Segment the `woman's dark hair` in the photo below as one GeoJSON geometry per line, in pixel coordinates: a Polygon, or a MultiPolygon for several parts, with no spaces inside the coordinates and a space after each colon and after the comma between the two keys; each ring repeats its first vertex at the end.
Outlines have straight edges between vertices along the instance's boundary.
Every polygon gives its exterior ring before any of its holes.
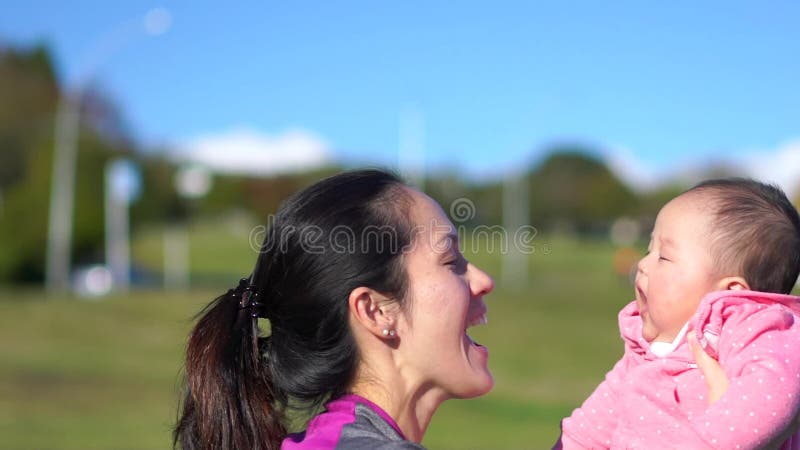
{"type": "Polygon", "coordinates": [[[401,253],[413,240],[408,215],[413,200],[398,177],[380,170],[362,170],[343,173],[323,180],[296,194],[282,204],[268,229],[252,276],[209,304],[190,335],[186,352],[186,390],[179,418],[173,436],[173,446],[188,449],[278,449],[286,433],[283,415],[290,401],[311,407],[327,398],[342,395],[354,380],[358,353],[349,325],[348,297],[353,289],[362,286],[372,288],[402,302],[406,291],[406,274],[401,253]],[[266,337],[259,334],[257,316],[269,319],[270,334],[266,337]]]}

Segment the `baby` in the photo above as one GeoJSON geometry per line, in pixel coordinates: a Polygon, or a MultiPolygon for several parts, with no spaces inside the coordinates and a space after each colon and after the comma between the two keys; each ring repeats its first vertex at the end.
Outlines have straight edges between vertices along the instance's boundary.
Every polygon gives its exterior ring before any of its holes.
{"type": "Polygon", "coordinates": [[[562,422],[562,435],[555,448],[616,449],[756,449],[767,448],[800,449],[800,434],[796,434],[800,405],[800,297],[788,295],[796,283],[800,269],[800,216],[780,189],[747,179],[726,179],[703,182],[666,204],[657,217],[647,255],[638,263],[635,287],[635,299],[619,313],[619,326],[625,346],[624,355],[585,402],[562,422]],[[728,380],[728,388],[718,399],[709,397],[709,390],[688,344],[687,334],[696,336],[695,344],[718,361],[728,380]]]}

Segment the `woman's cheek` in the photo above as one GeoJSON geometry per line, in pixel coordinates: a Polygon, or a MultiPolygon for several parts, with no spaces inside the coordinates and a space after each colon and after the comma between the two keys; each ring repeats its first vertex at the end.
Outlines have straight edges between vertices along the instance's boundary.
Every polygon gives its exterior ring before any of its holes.
{"type": "Polygon", "coordinates": [[[446,286],[442,283],[433,283],[428,285],[422,294],[427,300],[431,313],[439,315],[440,314],[444,314],[450,306],[448,301],[447,290],[446,286]]]}

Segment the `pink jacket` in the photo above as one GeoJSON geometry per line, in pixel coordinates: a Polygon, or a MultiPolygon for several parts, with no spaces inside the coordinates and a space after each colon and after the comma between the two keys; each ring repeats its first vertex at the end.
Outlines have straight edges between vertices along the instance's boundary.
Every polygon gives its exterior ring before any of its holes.
{"type": "Polygon", "coordinates": [[[562,436],[555,448],[574,449],[760,449],[765,448],[800,449],[800,434],[796,434],[800,407],[800,297],[749,291],[719,291],[705,296],[689,324],[708,353],[717,358],[730,380],[730,387],[721,399],[709,406],[707,400],[708,390],[700,370],[696,367],[685,336],[673,352],[663,357],[654,356],[641,334],[641,321],[635,301],[629,304],[619,313],[620,330],[625,346],[624,355],[585,402],[562,422],[562,436]]]}

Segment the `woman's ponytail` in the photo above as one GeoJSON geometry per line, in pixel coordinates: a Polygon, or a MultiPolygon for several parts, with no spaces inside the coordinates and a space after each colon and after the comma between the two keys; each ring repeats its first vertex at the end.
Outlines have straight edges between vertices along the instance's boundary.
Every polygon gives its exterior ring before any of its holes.
{"type": "Polygon", "coordinates": [[[386,294],[401,303],[405,297],[407,277],[402,256],[404,249],[410,248],[414,232],[409,216],[414,201],[400,179],[383,171],[365,170],[344,173],[320,181],[284,201],[274,217],[261,247],[251,280],[242,280],[239,287],[218,298],[207,307],[190,336],[187,349],[186,370],[187,387],[181,413],[174,434],[173,446],[185,449],[278,449],[286,433],[282,418],[290,404],[301,412],[310,412],[325,400],[343,394],[353,383],[358,369],[358,349],[349,324],[348,297],[354,289],[364,286],[386,294]],[[256,317],[267,317],[270,322],[270,337],[259,337],[256,317]]]}
{"type": "Polygon", "coordinates": [[[247,279],[243,279],[238,287],[217,298],[201,312],[202,316],[190,334],[186,352],[186,391],[179,419],[173,435],[173,446],[185,449],[252,449],[267,450],[278,449],[286,431],[282,422],[281,409],[278,405],[264,354],[269,338],[259,336],[257,320],[262,308],[256,291],[247,279]]]}

